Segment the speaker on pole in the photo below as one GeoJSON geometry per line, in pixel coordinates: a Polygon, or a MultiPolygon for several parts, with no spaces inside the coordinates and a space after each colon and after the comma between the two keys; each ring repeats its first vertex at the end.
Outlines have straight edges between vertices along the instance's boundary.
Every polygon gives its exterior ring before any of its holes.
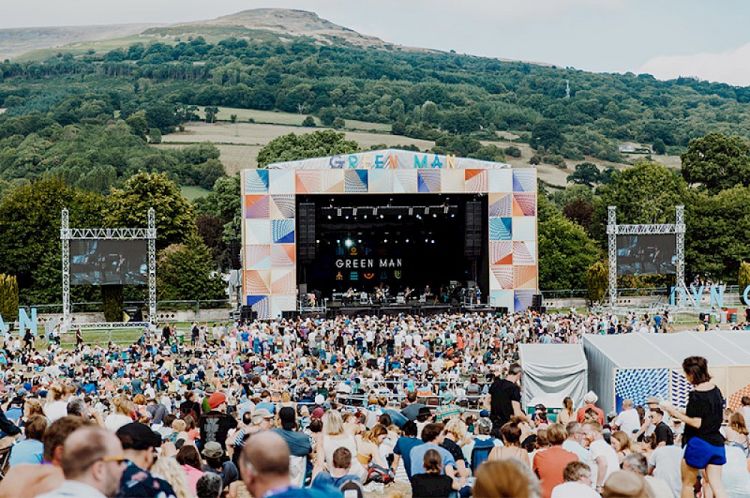
{"type": "Polygon", "coordinates": [[[482,240],[482,205],[481,201],[475,200],[466,202],[465,231],[465,242],[464,253],[466,258],[477,258],[481,256],[482,240]]]}
{"type": "Polygon", "coordinates": [[[300,263],[305,264],[312,263],[317,257],[316,234],[316,210],[315,203],[310,203],[304,202],[299,204],[297,215],[298,224],[297,231],[297,239],[300,263]]]}

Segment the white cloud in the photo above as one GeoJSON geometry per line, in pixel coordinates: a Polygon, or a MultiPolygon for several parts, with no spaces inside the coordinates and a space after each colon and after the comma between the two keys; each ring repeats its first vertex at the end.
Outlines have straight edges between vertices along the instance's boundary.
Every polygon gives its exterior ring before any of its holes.
{"type": "Polygon", "coordinates": [[[728,83],[733,85],[750,86],[750,67],[747,63],[750,58],[750,42],[737,48],[722,52],[714,53],[705,52],[689,55],[661,56],[652,58],[639,68],[638,73],[649,73],[660,79],[669,79],[681,76],[691,76],[706,80],[728,83]]]}

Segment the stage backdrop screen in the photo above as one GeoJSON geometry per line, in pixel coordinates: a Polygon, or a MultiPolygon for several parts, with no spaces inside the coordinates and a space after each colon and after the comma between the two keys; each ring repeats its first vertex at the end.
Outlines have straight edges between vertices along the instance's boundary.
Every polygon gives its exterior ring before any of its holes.
{"type": "Polygon", "coordinates": [[[148,276],[147,240],[98,240],[81,239],[70,241],[70,285],[146,285],[148,276]]]}
{"type": "Polygon", "coordinates": [[[661,235],[617,235],[617,266],[619,275],[664,274],[674,274],[676,270],[676,236],[672,234],[665,234],[661,235]]]}

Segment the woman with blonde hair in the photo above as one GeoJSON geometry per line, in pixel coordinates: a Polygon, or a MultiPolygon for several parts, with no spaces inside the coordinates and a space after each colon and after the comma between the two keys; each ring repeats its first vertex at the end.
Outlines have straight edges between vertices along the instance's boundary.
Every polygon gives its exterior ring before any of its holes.
{"type": "Polygon", "coordinates": [[[67,415],[67,406],[69,394],[69,390],[68,386],[57,384],[53,384],[49,389],[47,401],[43,409],[45,415],[49,421],[51,423],[67,415]]]}
{"type": "Polygon", "coordinates": [[[364,468],[368,468],[372,464],[385,468],[387,465],[380,452],[380,446],[388,435],[387,429],[383,425],[377,424],[370,430],[365,432],[361,435],[356,436],[357,448],[356,458],[364,468]]]}
{"type": "Polygon", "coordinates": [[[176,498],[193,498],[193,494],[188,485],[185,472],[181,466],[174,457],[160,457],[150,469],[152,474],[165,480],[170,484],[175,493],[176,498]]]}
{"type": "Polygon", "coordinates": [[[515,459],[510,458],[505,460],[486,461],[479,467],[472,492],[472,496],[479,498],[540,498],[540,492],[539,480],[532,474],[527,466],[515,459]]]}
{"type": "Polygon", "coordinates": [[[749,450],[749,437],[745,419],[741,412],[734,412],[729,417],[727,427],[723,430],[727,445],[738,447],[747,455],[749,450]]]}
{"type": "Polygon", "coordinates": [[[104,427],[111,431],[116,432],[121,427],[129,423],[133,422],[133,416],[135,412],[135,405],[128,398],[122,395],[112,399],[111,403],[112,411],[104,420],[104,427]]]}
{"type": "MultiPolygon", "coordinates": [[[[352,455],[358,455],[357,444],[355,437],[345,431],[343,420],[340,413],[335,410],[330,410],[324,414],[322,419],[323,425],[322,436],[319,440],[317,451],[317,459],[316,466],[318,472],[326,468],[330,471],[333,469],[333,454],[338,448],[343,447],[349,450],[352,455]]],[[[367,470],[360,464],[358,459],[353,459],[350,473],[354,474],[364,479],[367,470]]]]}
{"type": "Polygon", "coordinates": [[[631,445],[631,441],[627,435],[624,431],[616,431],[611,434],[611,445],[617,454],[620,463],[621,465],[625,457],[634,452],[631,445]]]}
{"type": "Polygon", "coordinates": [[[467,425],[458,417],[452,417],[447,423],[444,430],[446,435],[442,444],[443,447],[451,453],[456,461],[457,477],[468,477],[472,474],[462,451],[462,447],[467,443],[467,425]]]}

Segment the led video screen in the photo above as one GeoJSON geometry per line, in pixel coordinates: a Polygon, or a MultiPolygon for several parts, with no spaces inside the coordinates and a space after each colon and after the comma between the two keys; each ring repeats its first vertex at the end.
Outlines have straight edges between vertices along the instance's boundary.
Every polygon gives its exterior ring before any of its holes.
{"type": "Polygon", "coordinates": [[[147,240],[86,240],[70,240],[70,285],[146,285],[148,276],[147,240]]]}
{"type": "Polygon", "coordinates": [[[672,234],[662,235],[617,235],[617,266],[619,275],[669,274],[674,274],[676,270],[676,236],[672,234]]]}

